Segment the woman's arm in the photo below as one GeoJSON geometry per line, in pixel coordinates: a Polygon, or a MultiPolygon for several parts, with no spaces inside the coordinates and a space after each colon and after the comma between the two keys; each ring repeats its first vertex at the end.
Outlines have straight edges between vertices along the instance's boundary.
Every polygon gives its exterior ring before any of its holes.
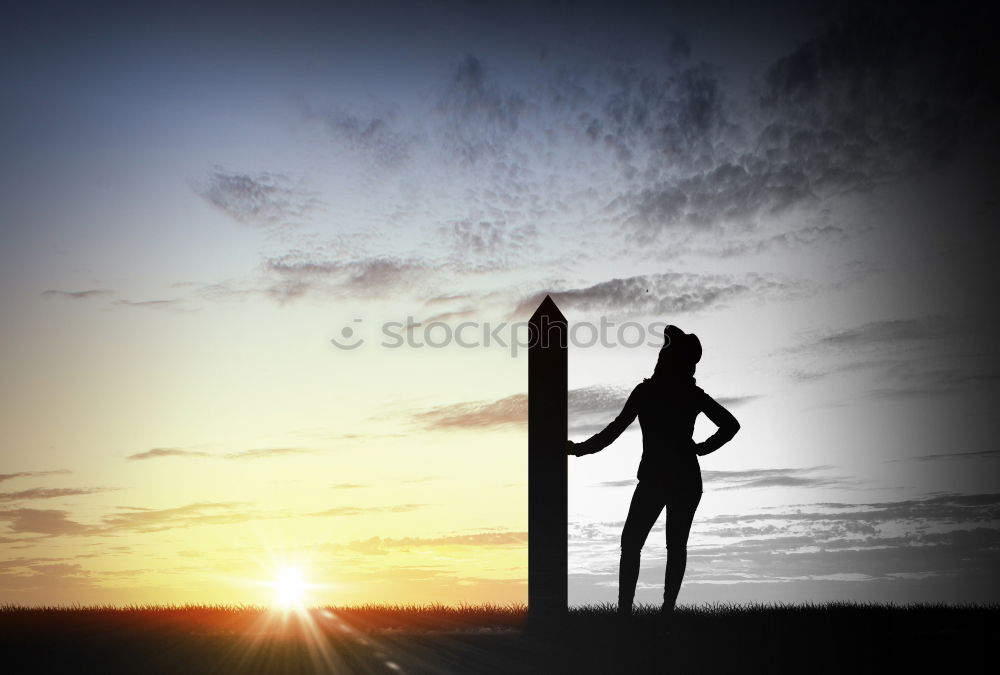
{"type": "Polygon", "coordinates": [[[733,438],[740,428],[740,424],[732,414],[706,393],[703,397],[702,410],[711,421],[718,426],[717,431],[703,442],[696,444],[696,452],[700,457],[715,451],[733,438]]]}
{"type": "Polygon", "coordinates": [[[596,453],[605,448],[620,436],[623,431],[634,421],[638,413],[638,401],[640,384],[635,387],[629,396],[621,412],[605,429],[583,442],[578,444],[567,440],[567,453],[579,456],[596,453]]]}

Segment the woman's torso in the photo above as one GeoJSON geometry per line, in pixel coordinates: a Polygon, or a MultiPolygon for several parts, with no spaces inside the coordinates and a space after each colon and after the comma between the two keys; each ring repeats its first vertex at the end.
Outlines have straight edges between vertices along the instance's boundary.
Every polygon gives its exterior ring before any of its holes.
{"type": "Polygon", "coordinates": [[[684,383],[670,383],[662,385],[652,380],[646,380],[641,384],[642,388],[638,416],[642,431],[643,451],[638,473],[639,480],[659,482],[672,490],[702,492],[700,468],[692,438],[695,421],[702,408],[701,402],[704,392],[695,385],[693,379],[684,383]]]}

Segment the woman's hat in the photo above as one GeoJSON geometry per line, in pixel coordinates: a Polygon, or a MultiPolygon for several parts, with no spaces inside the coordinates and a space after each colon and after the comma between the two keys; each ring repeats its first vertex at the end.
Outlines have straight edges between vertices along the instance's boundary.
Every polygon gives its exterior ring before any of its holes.
{"type": "Polygon", "coordinates": [[[672,325],[668,325],[664,331],[664,345],[662,349],[678,349],[678,355],[694,365],[699,362],[702,355],[702,348],[699,337],[692,333],[684,333],[679,327],[672,325]]]}

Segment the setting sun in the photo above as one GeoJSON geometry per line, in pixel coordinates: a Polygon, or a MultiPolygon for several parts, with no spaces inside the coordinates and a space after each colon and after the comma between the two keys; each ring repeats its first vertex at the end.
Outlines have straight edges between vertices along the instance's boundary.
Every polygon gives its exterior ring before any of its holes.
{"type": "Polygon", "coordinates": [[[301,570],[297,567],[286,567],[279,570],[273,583],[275,591],[274,604],[279,607],[286,608],[300,607],[303,603],[307,586],[303,578],[301,570]]]}

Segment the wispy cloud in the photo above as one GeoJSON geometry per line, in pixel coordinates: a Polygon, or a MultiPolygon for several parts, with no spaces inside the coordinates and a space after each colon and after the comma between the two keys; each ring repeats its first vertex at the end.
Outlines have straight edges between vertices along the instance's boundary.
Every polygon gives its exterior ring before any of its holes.
{"type": "Polygon", "coordinates": [[[369,506],[359,507],[351,506],[337,507],[316,512],[309,513],[303,515],[315,517],[342,517],[364,515],[376,513],[406,513],[425,508],[428,504],[405,504],[382,506],[369,506]]]}
{"type": "Polygon", "coordinates": [[[280,447],[276,448],[269,448],[255,449],[226,453],[223,458],[233,460],[249,460],[280,456],[308,454],[314,451],[310,449],[294,447],[280,447]]]}
{"type": "Polygon", "coordinates": [[[910,458],[887,460],[887,462],[904,462],[911,461],[922,462],[945,461],[984,460],[1000,459],[1000,450],[983,450],[981,451],[965,451],[949,453],[940,453],[918,456],[910,458]]]}
{"type": "Polygon", "coordinates": [[[262,516],[249,510],[248,504],[240,502],[198,502],[178,507],[159,509],[136,507],[119,507],[118,513],[104,517],[100,526],[93,528],[94,533],[104,533],[120,531],[151,532],[203,525],[233,524],[258,519],[262,516]]]}
{"type": "Polygon", "coordinates": [[[719,489],[726,490],[771,487],[784,487],[809,488],[854,486],[858,483],[845,478],[816,475],[834,468],[829,466],[782,469],[758,469],[738,471],[721,471],[703,470],[702,475],[706,482],[722,484],[719,489]]]}
{"type": "Polygon", "coordinates": [[[490,428],[509,426],[524,426],[527,422],[527,394],[515,394],[493,401],[474,401],[436,407],[426,411],[414,413],[411,418],[428,429],[443,430],[490,428]]]}
{"type": "Polygon", "coordinates": [[[42,296],[46,298],[59,298],[73,300],[82,300],[105,296],[114,294],[114,291],[102,289],[91,289],[79,291],[70,291],[50,289],[42,292],[42,296]]]}
{"type": "Polygon", "coordinates": [[[319,258],[311,254],[294,252],[266,260],[265,267],[268,272],[278,277],[279,282],[268,289],[269,294],[276,299],[289,300],[313,291],[331,294],[348,293],[353,296],[372,297],[381,297],[403,288],[409,287],[427,276],[428,266],[426,262],[416,259],[404,260],[386,256],[341,260],[319,258]]]}
{"type": "Polygon", "coordinates": [[[252,449],[222,453],[211,453],[203,451],[186,450],[179,448],[155,448],[142,452],[126,456],[126,460],[145,460],[169,457],[219,458],[229,460],[252,460],[273,457],[313,453],[314,449],[295,447],[277,447],[271,448],[252,449]]]}
{"type": "Polygon", "coordinates": [[[461,161],[472,164],[484,159],[491,159],[504,156],[510,137],[518,132],[520,120],[528,104],[523,95],[516,91],[505,91],[489,80],[487,66],[475,55],[467,55],[453,70],[447,88],[438,103],[437,109],[445,121],[447,132],[442,138],[461,161]]]}
{"type": "Polygon", "coordinates": [[[144,460],[165,457],[206,457],[211,455],[205,452],[185,450],[177,448],[154,448],[147,451],[133,454],[126,457],[129,460],[144,460]]]}
{"type": "Polygon", "coordinates": [[[82,534],[90,530],[89,526],[78,523],[69,519],[67,510],[46,510],[23,508],[18,509],[0,510],[0,521],[6,522],[11,533],[22,534],[39,534],[52,536],[82,534]]]}
{"type": "Polygon", "coordinates": [[[48,471],[20,472],[7,474],[0,474],[0,482],[22,478],[30,478],[57,475],[69,474],[71,472],[67,470],[50,470],[48,471]]]}
{"type": "Polygon", "coordinates": [[[560,307],[608,315],[649,316],[659,317],[700,310],[740,299],[771,297],[786,297],[809,291],[804,283],[769,275],[756,274],[736,275],[712,275],[673,272],[614,279],[582,288],[554,289],[538,292],[523,300],[514,312],[515,316],[528,317],[546,295],[550,295],[560,307]]]}
{"type": "Polygon", "coordinates": [[[416,135],[403,133],[395,128],[396,115],[390,111],[378,115],[361,117],[336,108],[316,112],[307,106],[303,112],[305,120],[318,121],[334,139],[368,155],[383,167],[396,167],[408,161],[411,148],[418,140],[416,135]]]}
{"type": "Polygon", "coordinates": [[[76,496],[93,494],[107,491],[111,488],[49,488],[38,487],[14,492],[0,492],[0,502],[8,501],[21,501],[57,498],[71,496],[76,496]]]}
{"type": "Polygon", "coordinates": [[[497,531],[434,537],[419,537],[385,538],[376,536],[363,540],[357,540],[345,545],[346,549],[369,555],[382,555],[397,551],[425,550],[446,547],[468,547],[501,548],[509,547],[522,548],[527,547],[528,535],[527,531],[497,531]]]}
{"type": "Polygon", "coordinates": [[[121,299],[115,300],[112,304],[118,307],[123,307],[175,311],[191,311],[193,310],[184,308],[184,298],[156,298],[145,300],[137,300],[121,299]]]}
{"type": "Polygon", "coordinates": [[[209,203],[239,222],[258,227],[290,225],[296,223],[321,204],[312,193],[282,174],[265,172],[253,174],[227,171],[223,169],[214,169],[207,178],[194,186],[195,191],[209,203]]]}

